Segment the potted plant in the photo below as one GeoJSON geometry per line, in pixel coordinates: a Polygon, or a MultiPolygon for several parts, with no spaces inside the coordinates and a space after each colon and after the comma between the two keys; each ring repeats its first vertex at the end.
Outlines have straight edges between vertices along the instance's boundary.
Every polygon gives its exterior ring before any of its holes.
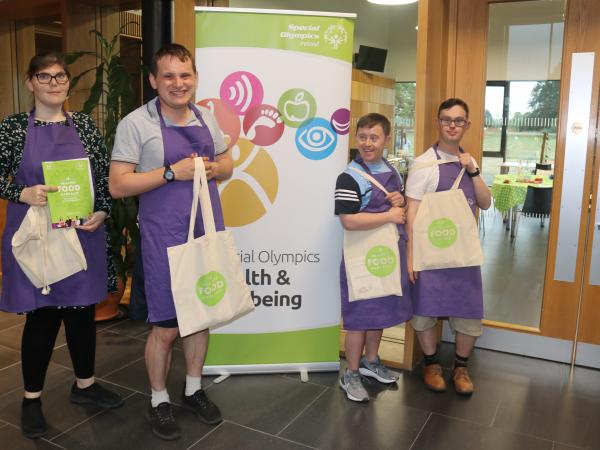
{"type": "MultiPolygon", "coordinates": [[[[117,45],[122,28],[109,42],[97,29],[89,32],[95,35],[101,49],[100,55],[89,51],[74,52],[66,55],[68,65],[85,55],[91,55],[98,58],[98,65],[84,71],[72,79],[70,89],[74,89],[83,76],[94,70],[95,79],[88,98],[83,107],[83,112],[90,115],[96,109],[100,131],[103,135],[109,157],[112,151],[118,122],[134,108],[134,96],[130,77],[121,60],[117,45]]],[[[134,252],[139,238],[139,230],[137,222],[137,201],[135,198],[113,199],[112,212],[105,222],[110,244],[110,252],[116,268],[120,292],[112,293],[96,307],[96,320],[109,320],[119,315],[118,307],[126,282],[128,269],[132,266],[134,252]]]]}

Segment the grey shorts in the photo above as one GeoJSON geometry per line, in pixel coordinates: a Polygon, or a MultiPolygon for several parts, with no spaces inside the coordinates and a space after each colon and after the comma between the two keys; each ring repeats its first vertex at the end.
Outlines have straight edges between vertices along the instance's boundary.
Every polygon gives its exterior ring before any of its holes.
{"type": "MultiPolygon", "coordinates": [[[[463,334],[476,337],[481,336],[483,330],[482,321],[481,319],[473,319],[450,317],[448,319],[451,329],[455,332],[459,332],[463,334]]],[[[425,331],[436,326],[438,318],[434,317],[414,315],[411,321],[412,327],[417,331],[425,331]]]]}

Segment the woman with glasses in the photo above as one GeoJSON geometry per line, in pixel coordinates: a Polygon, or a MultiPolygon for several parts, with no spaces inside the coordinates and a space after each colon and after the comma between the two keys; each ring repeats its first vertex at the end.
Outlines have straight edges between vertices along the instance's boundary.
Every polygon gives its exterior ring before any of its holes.
{"type": "Polygon", "coordinates": [[[54,52],[34,56],[29,65],[25,82],[26,88],[33,94],[34,106],[30,112],[12,115],[0,123],[0,198],[8,200],[5,229],[2,239],[2,290],[0,300],[0,310],[26,315],[21,347],[24,394],[22,405],[22,432],[28,438],[42,437],[48,429],[42,412],[41,395],[51,355],[60,326],[64,322],[67,345],[74,368],[75,378],[70,394],[70,401],[79,404],[92,404],[106,408],[119,407],[124,399],[95,382],[94,371],[96,336],[94,317],[94,305],[102,300],[109,290],[116,290],[116,279],[114,269],[107,255],[107,242],[104,221],[110,211],[111,201],[107,187],[108,157],[103,139],[91,118],[83,113],[66,112],[63,106],[67,98],[70,82],[70,74],[63,56],[54,52]],[[48,193],[56,191],[58,187],[45,185],[42,170],[42,162],[74,159],[89,158],[94,188],[94,212],[76,231],[87,261],[87,270],[76,273],[52,285],[49,293],[45,294],[31,283],[14,258],[11,245],[12,237],[19,228],[30,206],[47,207],[48,193]]]}

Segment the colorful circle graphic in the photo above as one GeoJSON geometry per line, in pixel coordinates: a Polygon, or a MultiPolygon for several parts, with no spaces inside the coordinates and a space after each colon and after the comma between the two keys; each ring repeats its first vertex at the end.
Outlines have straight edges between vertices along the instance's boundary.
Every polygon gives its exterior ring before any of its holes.
{"type": "Polygon", "coordinates": [[[244,115],[254,106],[262,103],[264,94],[263,86],[259,79],[252,73],[244,71],[238,71],[230,74],[224,79],[220,87],[220,97],[222,101],[226,103],[239,115],[244,115]]]}
{"type": "Polygon", "coordinates": [[[350,111],[346,108],[340,108],[332,114],[330,122],[332,127],[337,133],[341,135],[345,135],[349,133],[350,127],[350,111]]]}
{"type": "Polygon", "coordinates": [[[373,275],[379,277],[384,277],[390,275],[396,267],[397,263],[397,258],[393,250],[386,246],[379,245],[372,248],[368,251],[365,260],[365,264],[368,271],[373,275]]]}
{"type": "Polygon", "coordinates": [[[246,114],[243,121],[243,128],[246,138],[257,145],[268,146],[273,144],[280,139],[284,131],[285,125],[278,110],[274,106],[263,104],[252,107],[246,114]]]}
{"type": "Polygon", "coordinates": [[[227,290],[227,284],[226,280],[222,274],[215,271],[211,271],[199,277],[196,283],[196,295],[201,302],[208,306],[214,306],[222,300],[227,290]]]}
{"type": "Polygon", "coordinates": [[[239,118],[231,108],[230,106],[218,99],[210,98],[199,101],[198,104],[210,110],[214,115],[221,131],[228,149],[231,149],[238,139],[240,134],[241,127],[239,118]]]}
{"type": "Polygon", "coordinates": [[[301,88],[293,88],[295,89],[290,89],[283,93],[278,102],[278,108],[286,125],[293,128],[297,128],[306,121],[313,118],[316,114],[317,108],[316,101],[311,93],[301,88]]]}
{"type": "Polygon", "coordinates": [[[326,158],[335,150],[337,143],[337,135],[329,123],[326,119],[317,117],[305,123],[296,131],[295,140],[296,146],[300,153],[305,157],[312,160],[321,160],[326,158]]]}
{"type": "Polygon", "coordinates": [[[458,231],[454,222],[448,218],[440,218],[432,222],[428,228],[428,234],[431,244],[439,248],[448,248],[456,242],[458,235],[458,231]]]}
{"type": "Polygon", "coordinates": [[[222,183],[219,187],[223,210],[224,220],[226,227],[238,227],[247,225],[256,221],[263,217],[274,203],[278,192],[278,172],[274,162],[268,152],[263,148],[244,138],[240,138],[235,146],[231,150],[234,163],[234,170],[231,179],[222,183]]]}

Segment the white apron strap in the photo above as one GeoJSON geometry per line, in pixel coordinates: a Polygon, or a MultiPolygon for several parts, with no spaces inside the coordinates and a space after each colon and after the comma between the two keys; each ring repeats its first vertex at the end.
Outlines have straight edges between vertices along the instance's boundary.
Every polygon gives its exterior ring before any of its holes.
{"type": "MultiPolygon", "coordinates": [[[[437,166],[448,163],[459,162],[458,158],[454,159],[448,160],[434,160],[425,162],[421,162],[417,163],[410,168],[410,170],[417,170],[428,167],[437,166]]],[[[457,189],[460,183],[465,172],[465,167],[462,167],[461,171],[452,186],[450,190],[454,190],[457,189]]]]}
{"type": "Polygon", "coordinates": [[[365,179],[385,193],[387,196],[389,193],[384,186],[373,177],[371,175],[364,171],[358,169],[354,167],[349,167],[349,169],[357,173],[363,177],[365,179]]]}

